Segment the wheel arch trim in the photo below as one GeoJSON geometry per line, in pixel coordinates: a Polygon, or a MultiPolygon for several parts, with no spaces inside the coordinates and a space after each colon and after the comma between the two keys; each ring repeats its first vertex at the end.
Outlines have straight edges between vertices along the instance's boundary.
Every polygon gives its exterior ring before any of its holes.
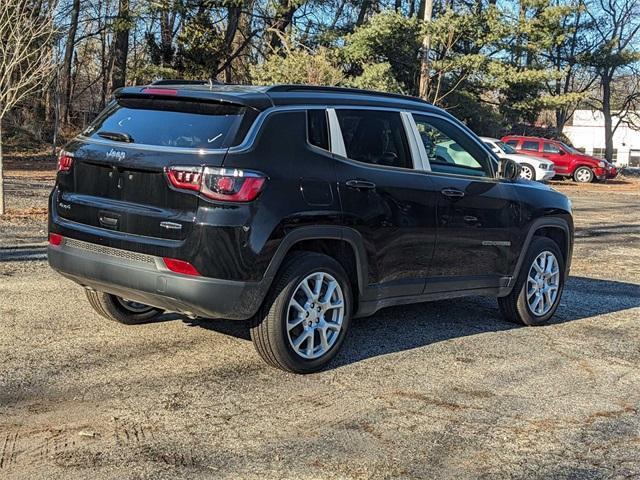
{"type": "Polygon", "coordinates": [[[549,217],[535,219],[530,226],[524,241],[515,266],[510,284],[506,293],[509,294],[513,287],[523,265],[527,252],[535,234],[543,228],[554,228],[562,230],[565,235],[566,246],[565,246],[567,254],[565,259],[565,275],[568,276],[570,268],[572,252],[572,233],[570,227],[567,222],[559,218],[549,217]]]}
{"type": "Polygon", "coordinates": [[[336,240],[343,241],[350,245],[353,251],[355,258],[357,281],[359,294],[362,295],[365,289],[368,277],[368,265],[364,242],[360,233],[356,230],[348,227],[340,226],[301,226],[286,234],[277,249],[266,270],[263,281],[266,281],[269,288],[285,258],[295,245],[303,241],[312,240],[336,240]]]}

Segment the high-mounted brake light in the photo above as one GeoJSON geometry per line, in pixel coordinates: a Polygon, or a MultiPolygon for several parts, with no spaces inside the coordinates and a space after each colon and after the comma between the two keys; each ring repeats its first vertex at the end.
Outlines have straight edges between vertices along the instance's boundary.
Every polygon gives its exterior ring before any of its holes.
{"type": "Polygon", "coordinates": [[[188,275],[196,276],[200,276],[200,274],[194,266],[188,262],[182,260],[165,257],[164,256],[163,261],[167,268],[173,272],[188,275]]]}
{"type": "Polygon", "coordinates": [[[260,173],[246,170],[205,167],[177,167],[170,167],[165,170],[168,179],[174,188],[197,191],[209,199],[232,202],[248,202],[254,200],[262,190],[266,181],[266,177],[260,173]]]}
{"type": "Polygon", "coordinates": [[[177,90],[173,89],[158,88],[148,87],[150,88],[145,88],[141,91],[146,94],[158,95],[169,96],[176,96],[178,92],[177,90]]]}
{"type": "Polygon", "coordinates": [[[73,157],[69,152],[61,151],[58,158],[57,169],[58,172],[66,172],[70,171],[73,164],[73,157]]]}

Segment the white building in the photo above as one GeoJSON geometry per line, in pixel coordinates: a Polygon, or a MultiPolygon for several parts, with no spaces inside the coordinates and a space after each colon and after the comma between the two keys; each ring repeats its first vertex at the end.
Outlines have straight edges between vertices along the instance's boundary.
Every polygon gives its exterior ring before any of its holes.
{"type": "MultiPolygon", "coordinates": [[[[604,158],[605,152],[604,118],[601,112],[588,110],[576,110],[569,125],[565,126],[563,132],[571,141],[574,147],[596,157],[604,158]]],[[[640,167],[640,131],[630,127],[623,122],[614,133],[613,142],[613,161],[618,166],[627,166],[640,167]]],[[[613,121],[614,127],[618,120],[615,116],[613,121]]]]}

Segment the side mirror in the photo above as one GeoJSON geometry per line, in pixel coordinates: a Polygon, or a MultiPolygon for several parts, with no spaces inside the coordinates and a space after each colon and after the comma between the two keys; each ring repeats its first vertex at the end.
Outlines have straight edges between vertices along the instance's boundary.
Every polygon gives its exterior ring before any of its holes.
{"type": "Polygon", "coordinates": [[[519,164],[513,160],[506,158],[502,158],[500,161],[498,174],[499,178],[511,181],[515,181],[520,177],[521,169],[519,164]]]}
{"type": "Polygon", "coordinates": [[[564,150],[560,149],[559,150],[558,154],[561,155],[565,155],[566,153],[564,150]]]}

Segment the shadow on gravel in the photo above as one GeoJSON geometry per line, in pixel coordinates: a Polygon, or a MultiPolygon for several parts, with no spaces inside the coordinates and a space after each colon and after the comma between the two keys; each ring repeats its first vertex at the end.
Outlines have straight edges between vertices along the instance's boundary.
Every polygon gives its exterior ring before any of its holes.
{"type": "MultiPolygon", "coordinates": [[[[446,300],[384,309],[369,318],[355,319],[352,323],[349,334],[340,353],[329,368],[334,368],[377,356],[418,348],[450,339],[491,332],[503,331],[522,327],[506,321],[502,318],[494,299],[485,297],[471,297],[460,299],[446,300]]],[[[640,307],[640,285],[621,282],[581,277],[570,277],[562,297],[561,304],[551,324],[558,324],[640,307]]],[[[193,320],[180,317],[187,324],[249,341],[249,322],[199,319],[193,320]]]]}

